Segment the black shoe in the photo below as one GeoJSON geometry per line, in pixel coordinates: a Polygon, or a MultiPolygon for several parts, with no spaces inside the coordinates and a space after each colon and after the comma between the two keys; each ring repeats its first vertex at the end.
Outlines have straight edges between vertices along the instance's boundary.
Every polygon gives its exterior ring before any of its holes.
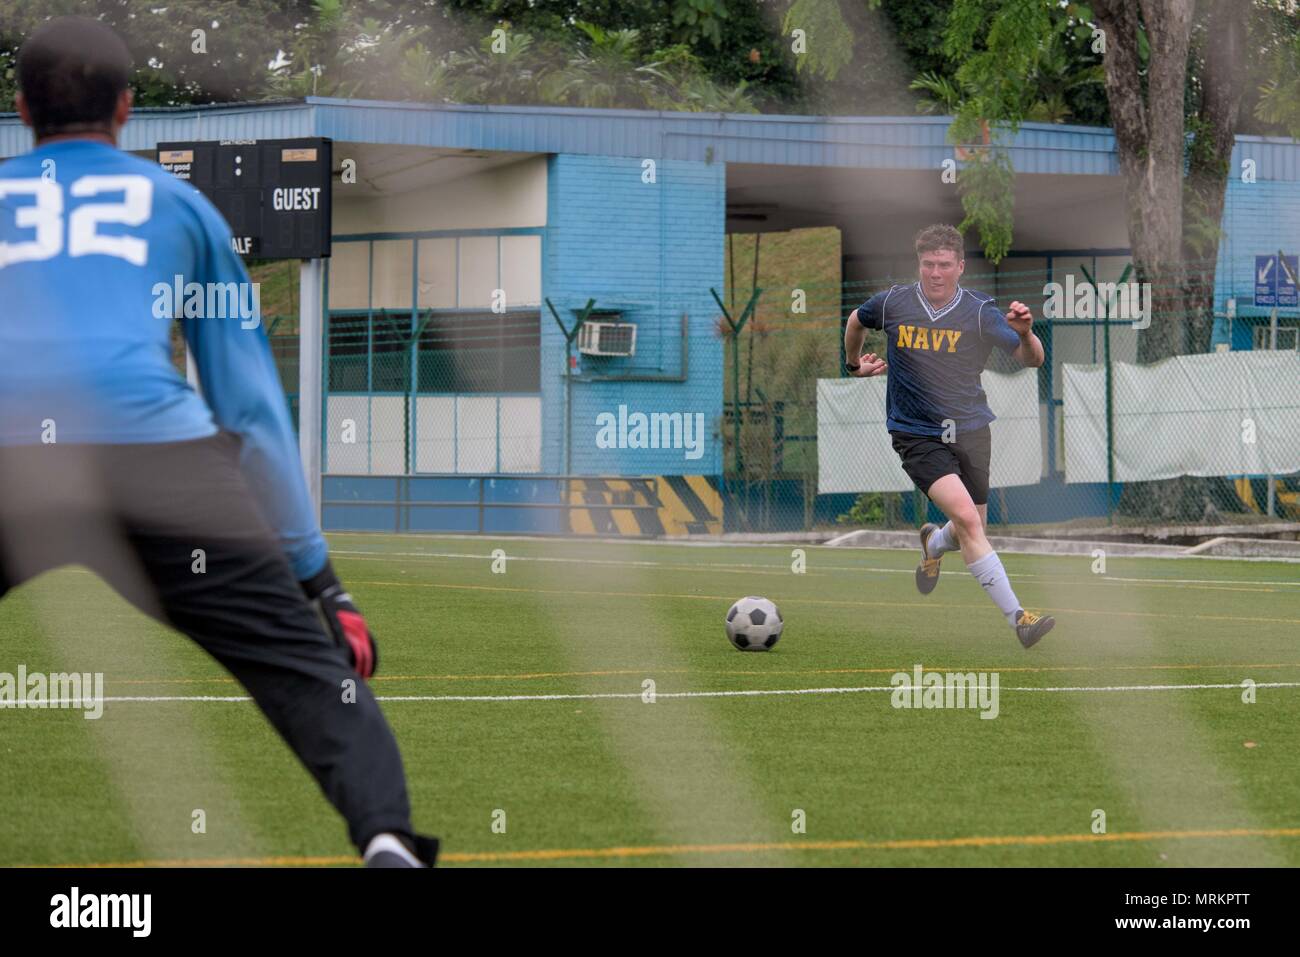
{"type": "Polygon", "coordinates": [[[1015,629],[1020,642],[1024,648],[1028,649],[1035,644],[1055,626],[1055,619],[1049,616],[1040,616],[1022,609],[1017,614],[1015,629]]]}
{"type": "Polygon", "coordinates": [[[941,558],[929,558],[926,545],[929,537],[939,530],[939,526],[932,523],[925,523],[920,530],[923,558],[916,570],[916,585],[920,593],[924,595],[931,593],[936,586],[939,576],[941,558]]]}
{"type": "Polygon", "coordinates": [[[434,867],[441,843],[438,838],[416,834],[412,840],[413,846],[413,852],[418,859],[428,867],[434,867]]]}

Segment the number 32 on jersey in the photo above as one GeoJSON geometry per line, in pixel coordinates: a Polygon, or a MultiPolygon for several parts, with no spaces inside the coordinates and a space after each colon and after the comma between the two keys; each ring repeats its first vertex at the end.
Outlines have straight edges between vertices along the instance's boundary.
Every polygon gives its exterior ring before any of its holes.
{"type": "Polygon", "coordinates": [[[0,268],[17,263],[51,259],[66,250],[68,256],[107,255],[123,259],[137,266],[146,265],[149,245],[145,239],[123,235],[104,235],[98,231],[101,224],[143,225],[151,217],[154,184],[147,178],[139,175],[87,175],[72,181],[67,194],[79,200],[107,194],[121,194],[122,199],[78,204],[66,218],[63,187],[55,181],[46,179],[0,179],[0,203],[12,209],[16,226],[21,230],[33,230],[32,238],[16,242],[0,242],[0,268]],[[12,203],[12,197],[34,197],[33,203],[12,203]]]}

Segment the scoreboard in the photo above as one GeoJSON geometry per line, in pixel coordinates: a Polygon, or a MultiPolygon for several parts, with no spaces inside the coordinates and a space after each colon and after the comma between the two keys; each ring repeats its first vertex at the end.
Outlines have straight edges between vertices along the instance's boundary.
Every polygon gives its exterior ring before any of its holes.
{"type": "Polygon", "coordinates": [[[332,139],[320,138],[203,141],[157,144],[157,161],[164,169],[196,187],[214,204],[232,229],[234,250],[242,256],[263,259],[316,259],[330,256],[332,139]]]}

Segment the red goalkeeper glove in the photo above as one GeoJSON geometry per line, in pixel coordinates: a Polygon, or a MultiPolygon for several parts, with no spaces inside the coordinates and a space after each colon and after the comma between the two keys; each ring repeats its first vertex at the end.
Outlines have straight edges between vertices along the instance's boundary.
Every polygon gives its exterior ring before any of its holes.
{"type": "Polygon", "coordinates": [[[364,679],[369,679],[376,671],[378,658],[376,641],[364,618],[355,606],[328,561],[320,573],[300,583],[306,595],[323,619],[329,634],[344,650],[357,673],[364,679]]]}

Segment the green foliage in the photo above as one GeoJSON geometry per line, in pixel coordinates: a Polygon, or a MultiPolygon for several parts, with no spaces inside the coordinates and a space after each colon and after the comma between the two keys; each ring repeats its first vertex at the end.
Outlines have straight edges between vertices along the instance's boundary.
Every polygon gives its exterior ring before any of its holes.
{"type": "Polygon", "coordinates": [[[567,104],[588,107],[645,107],[693,111],[758,112],[744,81],[728,88],[714,81],[692,49],[683,43],[647,52],[640,31],[628,28],[613,30],[583,20],[573,25],[577,34],[567,45],[551,41],[541,41],[526,32],[507,28],[503,34],[485,36],[476,47],[438,56],[422,43],[413,43],[402,52],[400,74],[409,98],[469,103],[532,103],[567,104]]]}
{"type": "MultiPolygon", "coordinates": [[[[311,8],[301,0],[146,0],[102,0],[92,6],[96,14],[124,38],[136,67],[131,82],[137,105],[149,106],[251,99],[266,95],[270,75],[268,66],[281,48],[287,49],[295,26],[311,8]]],[[[0,4],[0,110],[12,110],[15,82],[11,71],[21,42],[49,17],[86,14],[90,5],[81,0],[3,0],[0,4]]]]}
{"type": "MultiPolygon", "coordinates": [[[[312,95],[441,101],[597,104],[710,111],[884,113],[910,110],[915,100],[906,85],[919,71],[952,83],[957,69],[940,42],[953,0],[919,3],[914,0],[793,0],[779,22],[765,0],[329,0],[102,0],[96,8],[127,40],[138,67],[132,81],[138,105],[159,105],[312,95]],[[504,62],[487,60],[478,41],[496,27],[513,37],[504,62]],[[807,31],[808,52],[796,59],[782,27],[807,31]],[[192,30],[206,32],[207,52],[193,53],[192,30]],[[590,92],[579,89],[586,79],[596,82],[590,92]],[[598,27],[598,37],[577,24],[598,27]],[[503,74],[519,69],[516,82],[503,74]]],[[[0,2],[8,8],[0,21],[0,108],[13,108],[13,57],[23,37],[47,16],[85,11],[83,0],[34,0],[18,5],[0,2]]],[[[1079,116],[1080,95],[1071,93],[1062,101],[1045,97],[1044,117],[1079,116]]]]}
{"type": "MultiPolygon", "coordinates": [[[[749,301],[754,286],[756,254],[758,258],[757,286],[764,291],[751,318],[737,338],[723,336],[723,397],[730,404],[737,383],[740,401],[748,403],[741,429],[742,477],[750,481],[765,478],[802,478],[811,490],[809,502],[813,501],[818,468],[816,442],[790,438],[816,435],[816,380],[836,377],[840,366],[841,272],[841,245],[839,229],[823,227],[760,234],[733,234],[728,237],[724,273],[730,280],[722,298],[736,317],[749,301]],[[805,312],[792,312],[791,289],[803,290],[805,312]],[[739,349],[739,381],[733,380],[733,349],[739,349]],[[776,416],[782,417],[784,440],[777,438],[776,416]]],[[[731,423],[722,431],[728,443],[725,470],[735,476],[731,423]]],[[[806,527],[811,527],[811,514],[805,516],[806,527]]]]}
{"type": "Polygon", "coordinates": [[[963,233],[972,227],[977,230],[981,238],[984,255],[992,263],[999,263],[1010,249],[1013,237],[1013,209],[1015,174],[1009,155],[1006,151],[995,147],[978,155],[961,169],[958,179],[965,218],[958,227],[963,233]]]}
{"type": "Polygon", "coordinates": [[[1255,110],[1255,116],[1259,119],[1282,128],[1293,138],[1300,138],[1300,31],[1297,31],[1289,43],[1279,48],[1270,59],[1272,75],[1259,87],[1259,98],[1255,110]]]}
{"type": "Polygon", "coordinates": [[[836,522],[841,525],[864,526],[881,526],[884,522],[885,515],[884,494],[877,492],[860,494],[849,510],[836,518],[836,522]]]}
{"type": "Polygon", "coordinates": [[[678,44],[653,52],[652,57],[662,78],[661,88],[649,96],[649,105],[658,109],[703,112],[757,113],[758,109],[752,97],[747,91],[748,81],[742,80],[730,87],[724,86],[708,75],[701,60],[685,44],[678,44]]]}
{"type": "Polygon", "coordinates": [[[504,35],[485,35],[476,47],[448,54],[432,72],[432,78],[440,84],[430,89],[416,92],[428,94],[420,99],[437,98],[466,103],[484,103],[553,101],[547,93],[555,88],[554,68],[535,46],[534,38],[526,33],[507,30],[504,35]]]}
{"type": "MultiPolygon", "coordinates": [[[[480,103],[545,103],[720,111],[757,112],[756,94],[766,102],[797,96],[792,65],[783,61],[778,35],[764,23],[758,0],[728,3],[723,0],[523,0],[448,0],[412,4],[403,0],[167,0],[103,0],[102,16],[126,38],[137,66],[132,82],[139,106],[312,95],[480,103]],[[506,49],[494,52],[478,41],[496,27],[507,31],[506,49]],[[206,31],[207,53],[192,53],[192,29],[206,31]],[[655,63],[670,50],[674,60],[660,72],[655,63]]],[[[38,0],[0,17],[0,109],[13,109],[13,65],[20,43],[45,17],[85,11],[79,0],[38,0]]]]}
{"type": "Polygon", "coordinates": [[[1030,121],[1061,123],[1076,119],[1071,94],[1086,88],[1100,89],[1104,84],[1104,68],[1100,61],[1091,63],[1081,61],[1079,54],[1079,42],[1068,29],[1052,34],[1043,44],[1029,80],[1030,91],[1030,103],[1025,109],[1025,118],[1030,121]]]}
{"type": "Polygon", "coordinates": [[[960,112],[968,120],[985,120],[1008,124],[1013,129],[1027,118],[1028,109],[1036,99],[1039,66],[1056,40],[1055,34],[1067,24],[1066,18],[1054,16],[1051,7],[1039,0],[958,0],[954,5],[944,46],[946,54],[960,61],[956,79],[966,95],[960,112]]]}
{"type": "Polygon", "coordinates": [[[296,27],[289,60],[275,70],[268,84],[269,91],[275,95],[295,97],[321,95],[346,97],[355,94],[360,81],[345,82],[340,75],[350,46],[354,50],[361,45],[361,23],[353,17],[353,9],[344,5],[344,0],[313,0],[313,13],[309,19],[296,27]],[[350,45],[344,38],[351,33],[358,35],[358,42],[350,45]]]}
{"type": "Polygon", "coordinates": [[[879,7],[886,16],[891,28],[889,40],[901,50],[917,75],[928,74],[950,78],[957,66],[943,54],[943,39],[953,0],[933,3],[917,3],[913,0],[883,0],[879,7]]]}
{"type": "Polygon", "coordinates": [[[16,92],[16,78],[15,74],[16,60],[16,52],[15,48],[4,42],[4,38],[0,34],[0,111],[11,112],[15,109],[14,102],[14,96],[16,92]]]}
{"type": "Polygon", "coordinates": [[[951,114],[957,111],[962,101],[962,93],[954,80],[950,77],[940,75],[932,71],[928,71],[921,74],[909,84],[909,89],[929,94],[929,98],[917,101],[917,111],[929,114],[951,114]]]}
{"type": "Polygon", "coordinates": [[[721,27],[728,15],[724,2],[720,0],[675,0],[673,5],[672,22],[678,29],[680,37],[683,41],[693,45],[706,38],[715,49],[721,45],[721,27]]]}
{"type": "Polygon", "coordinates": [[[806,51],[796,55],[797,67],[800,73],[807,72],[832,81],[853,58],[854,37],[841,12],[838,0],[794,0],[782,21],[782,31],[788,39],[795,29],[803,30],[806,37],[806,51]]]}
{"type": "Polygon", "coordinates": [[[794,59],[785,57],[785,47],[764,0],[704,0],[700,2],[653,0],[441,0],[459,24],[478,23],[471,32],[479,35],[498,23],[509,22],[515,30],[530,33],[541,43],[569,49],[579,37],[573,25],[579,21],[597,24],[606,30],[637,29],[642,53],[650,62],[659,60],[662,52],[681,45],[696,58],[699,76],[712,80],[717,89],[702,95],[699,79],[673,78],[692,91],[690,99],[675,109],[709,109],[696,104],[713,99],[723,104],[740,92],[741,103],[761,103],[765,109],[788,109],[799,104],[802,94],[795,77],[794,59]],[[681,15],[688,5],[695,13],[695,19],[681,15]]]}
{"type": "Polygon", "coordinates": [[[1009,251],[1012,240],[1014,169],[1003,144],[1026,121],[1062,122],[1072,117],[1071,97],[1084,88],[1101,86],[1103,76],[1100,64],[1093,61],[1089,46],[1091,9],[1081,4],[1052,5],[1039,0],[954,0],[943,42],[944,54],[958,64],[953,80],[946,83],[936,76],[922,76],[912,87],[929,93],[948,108],[957,103],[948,141],[956,145],[977,144],[957,178],[965,215],[961,229],[976,228],[984,255],[995,264],[1009,251]]]}
{"type": "MultiPolygon", "coordinates": [[[[1216,255],[1222,234],[1220,193],[1216,196],[1208,193],[1191,180],[1185,180],[1183,194],[1183,235],[1185,247],[1197,258],[1212,259],[1216,255]]],[[[1186,121],[1185,162],[1189,169],[1196,166],[1212,171],[1220,184],[1227,178],[1230,156],[1215,156],[1209,123],[1198,116],[1191,116],[1186,121]]]]}
{"type": "Polygon", "coordinates": [[[658,85],[667,81],[655,62],[643,63],[639,54],[641,49],[640,32],[634,29],[607,30],[595,24],[580,21],[574,25],[585,34],[589,41],[574,50],[563,67],[549,75],[543,83],[547,101],[570,102],[583,107],[613,107],[645,104],[655,95],[658,85]]]}

